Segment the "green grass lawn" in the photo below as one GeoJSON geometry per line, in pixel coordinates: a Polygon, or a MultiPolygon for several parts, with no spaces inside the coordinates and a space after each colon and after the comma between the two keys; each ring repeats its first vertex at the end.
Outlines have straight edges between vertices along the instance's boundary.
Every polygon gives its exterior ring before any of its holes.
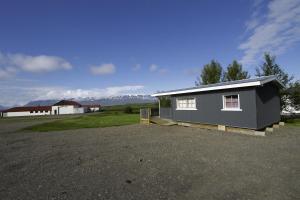
{"type": "Polygon", "coordinates": [[[132,104],[120,105],[108,106],[104,106],[103,109],[106,113],[107,111],[110,112],[115,111],[122,112],[124,111],[126,107],[130,107],[132,108],[132,112],[137,114],[139,113],[141,108],[158,108],[158,103],[146,103],[144,104],[132,104]]]}
{"type": "Polygon", "coordinates": [[[25,128],[25,130],[35,131],[39,131],[43,132],[50,131],[67,130],[71,129],[92,128],[104,127],[117,126],[127,125],[132,124],[139,123],[139,115],[137,114],[127,114],[116,112],[106,112],[108,113],[103,112],[105,113],[101,113],[94,115],[89,115],[71,118],[67,118],[50,122],[40,124],[25,128]]]}
{"type": "MultiPolygon", "coordinates": [[[[59,120],[59,119],[72,118],[82,115],[83,114],[75,114],[71,115],[49,115],[33,116],[29,116],[11,117],[6,117],[0,118],[0,124],[3,123],[7,123],[24,122],[29,122],[38,120],[41,121],[56,119],[59,120]]],[[[88,113],[91,114],[95,114],[93,113],[88,113]]]]}
{"type": "Polygon", "coordinates": [[[300,126],[300,119],[288,119],[286,122],[288,125],[299,126],[300,126]]]}

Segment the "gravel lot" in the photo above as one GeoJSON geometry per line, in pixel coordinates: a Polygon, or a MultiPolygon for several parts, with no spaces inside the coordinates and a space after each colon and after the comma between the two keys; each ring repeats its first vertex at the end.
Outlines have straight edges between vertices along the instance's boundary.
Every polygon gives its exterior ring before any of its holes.
{"type": "Polygon", "coordinates": [[[272,200],[299,199],[300,195],[300,128],[285,127],[266,137],[258,137],[192,128],[174,126],[168,127],[153,125],[132,125],[128,126],[41,133],[14,131],[29,125],[29,122],[15,123],[8,124],[0,122],[0,199],[139,199],[189,199],[229,199],[268,199],[272,200]]]}

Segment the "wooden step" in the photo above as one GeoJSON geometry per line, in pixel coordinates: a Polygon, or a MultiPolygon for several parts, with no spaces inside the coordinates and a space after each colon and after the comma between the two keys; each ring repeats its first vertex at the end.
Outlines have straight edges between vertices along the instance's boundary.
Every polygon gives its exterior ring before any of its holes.
{"type": "Polygon", "coordinates": [[[156,117],[151,117],[150,121],[153,123],[160,125],[170,126],[174,125],[178,124],[177,123],[169,119],[167,119],[156,117]]]}

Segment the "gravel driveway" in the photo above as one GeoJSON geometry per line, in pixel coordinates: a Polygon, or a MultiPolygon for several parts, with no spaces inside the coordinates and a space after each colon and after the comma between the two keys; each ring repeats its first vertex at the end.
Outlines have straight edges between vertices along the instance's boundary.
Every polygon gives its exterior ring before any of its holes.
{"type": "Polygon", "coordinates": [[[153,125],[131,125],[129,126],[41,133],[26,132],[0,131],[0,199],[118,199],[122,200],[133,199],[186,199],[190,200],[197,199],[226,199],[230,200],[239,199],[268,199],[272,200],[299,199],[300,195],[300,128],[285,127],[266,137],[258,137],[192,128],[174,126],[168,127],[153,125]]]}

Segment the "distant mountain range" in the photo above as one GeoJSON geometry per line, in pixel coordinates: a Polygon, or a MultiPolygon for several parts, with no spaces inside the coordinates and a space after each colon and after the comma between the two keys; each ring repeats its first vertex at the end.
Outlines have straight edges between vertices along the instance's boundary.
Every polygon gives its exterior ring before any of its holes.
{"type": "Polygon", "coordinates": [[[0,112],[2,110],[6,110],[8,108],[0,105],[0,112]]]}
{"type": "Polygon", "coordinates": [[[53,100],[39,100],[31,101],[25,105],[23,106],[49,106],[54,104],[58,102],[60,100],[56,100],[52,99],[53,100]]]}
{"type": "MultiPolygon", "coordinates": [[[[117,96],[106,98],[97,99],[93,98],[87,98],[71,99],[78,102],[84,105],[88,105],[99,104],[103,106],[119,105],[130,104],[152,103],[157,101],[158,100],[154,97],[149,96],[151,95],[126,95],[122,96],[117,96]]],[[[59,101],[60,100],[49,99],[51,100],[42,100],[32,101],[26,104],[25,106],[47,106],[52,105],[59,101]]]]}

